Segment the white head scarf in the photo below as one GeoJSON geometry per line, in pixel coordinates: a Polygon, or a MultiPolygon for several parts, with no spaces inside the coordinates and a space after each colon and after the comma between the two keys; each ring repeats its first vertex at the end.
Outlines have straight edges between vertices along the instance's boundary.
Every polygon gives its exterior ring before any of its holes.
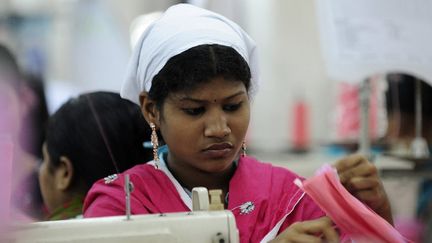
{"type": "Polygon", "coordinates": [[[258,63],[255,43],[238,25],[226,18],[213,12],[188,4],[178,4],[167,9],[165,13],[145,30],[135,47],[130,61],[128,65],[127,75],[121,90],[121,96],[135,103],[139,104],[139,94],[143,91],[149,91],[151,87],[153,78],[164,66],[170,58],[187,50],[198,45],[209,44],[217,44],[231,47],[237,51],[247,62],[251,70],[251,85],[252,89],[257,89],[258,71],[258,63]]]}

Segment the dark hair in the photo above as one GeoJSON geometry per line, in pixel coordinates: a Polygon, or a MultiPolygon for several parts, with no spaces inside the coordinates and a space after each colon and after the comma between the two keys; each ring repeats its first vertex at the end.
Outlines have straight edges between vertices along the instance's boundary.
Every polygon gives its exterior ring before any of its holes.
{"type": "MultiPolygon", "coordinates": [[[[388,90],[386,94],[386,104],[388,112],[391,113],[397,111],[414,116],[415,112],[415,90],[417,78],[413,76],[407,74],[399,73],[389,73],[386,78],[388,83],[388,90]]],[[[430,105],[432,102],[432,87],[423,81],[421,81],[422,111],[424,118],[432,117],[432,106],[430,105]]]]}
{"type": "Polygon", "coordinates": [[[214,78],[221,77],[225,79],[244,83],[247,91],[249,92],[251,76],[250,68],[244,58],[236,51],[231,47],[215,44],[206,44],[197,46],[189,49],[169,59],[168,61],[158,74],[152,79],[152,86],[149,92],[149,97],[156,102],[159,109],[168,95],[173,92],[188,91],[195,89],[201,84],[205,83],[214,78]]]}
{"type": "Polygon", "coordinates": [[[18,85],[21,79],[21,73],[18,65],[14,56],[10,50],[5,46],[1,44],[0,45],[0,80],[4,80],[8,82],[14,86],[16,88],[18,85]]]}
{"type": "Polygon", "coordinates": [[[71,160],[74,168],[73,188],[83,181],[88,190],[94,182],[99,179],[115,173],[119,173],[136,165],[149,161],[152,157],[152,151],[143,147],[143,143],[150,140],[151,131],[143,117],[139,106],[127,100],[121,98],[118,93],[104,92],[95,92],[80,95],[79,97],[70,100],[54,113],[48,122],[46,138],[46,143],[51,162],[51,168],[58,166],[60,157],[65,156],[71,160]]]}

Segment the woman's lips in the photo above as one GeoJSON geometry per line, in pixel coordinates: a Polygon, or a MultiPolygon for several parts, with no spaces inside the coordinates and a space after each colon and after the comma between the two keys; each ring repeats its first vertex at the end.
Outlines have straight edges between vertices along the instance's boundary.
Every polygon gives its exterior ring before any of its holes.
{"type": "Polygon", "coordinates": [[[233,147],[230,143],[220,143],[216,144],[213,144],[207,147],[205,150],[218,150],[229,149],[233,147]]]}
{"type": "Polygon", "coordinates": [[[231,152],[233,148],[233,146],[229,143],[220,143],[218,144],[213,144],[209,146],[205,149],[203,151],[204,155],[209,158],[222,158],[228,156],[231,152]]]}

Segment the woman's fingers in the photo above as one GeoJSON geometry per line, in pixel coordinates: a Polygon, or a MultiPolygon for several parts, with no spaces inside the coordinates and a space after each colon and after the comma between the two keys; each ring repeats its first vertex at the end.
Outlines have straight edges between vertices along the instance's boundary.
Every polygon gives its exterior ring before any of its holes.
{"type": "Polygon", "coordinates": [[[339,238],[338,234],[334,228],[331,220],[327,217],[323,217],[318,219],[294,223],[278,236],[273,242],[322,242],[323,240],[326,242],[339,242],[339,238]]]}
{"type": "Polygon", "coordinates": [[[337,162],[335,166],[338,172],[339,177],[342,184],[348,183],[352,178],[359,177],[364,177],[378,174],[377,173],[377,168],[363,157],[358,155],[354,155],[346,158],[337,162]]]}
{"type": "Polygon", "coordinates": [[[361,163],[363,160],[367,160],[363,156],[356,154],[354,154],[346,157],[336,162],[334,166],[336,166],[335,167],[339,173],[356,166],[356,165],[361,163]]]}
{"type": "Polygon", "coordinates": [[[316,236],[299,233],[298,233],[294,235],[293,236],[291,240],[287,239],[285,239],[279,242],[287,242],[292,243],[290,242],[301,243],[321,243],[322,241],[322,239],[321,238],[316,236]]]}
{"type": "Polygon", "coordinates": [[[325,239],[327,243],[328,242],[339,242],[339,238],[338,234],[334,228],[333,223],[329,217],[323,217],[316,220],[310,222],[310,224],[306,230],[306,233],[317,235],[317,234],[321,234],[321,238],[325,239]]]}
{"type": "Polygon", "coordinates": [[[377,168],[364,157],[360,155],[352,155],[336,162],[334,166],[337,170],[340,181],[349,192],[357,198],[368,205],[373,210],[384,218],[389,222],[392,223],[391,209],[389,200],[388,199],[383,186],[379,177],[377,168]]]}
{"type": "Polygon", "coordinates": [[[380,186],[380,183],[379,178],[372,176],[368,176],[370,177],[356,177],[352,178],[347,182],[345,184],[346,189],[351,192],[352,191],[366,190],[371,189],[375,189],[380,186]]]}
{"type": "Polygon", "coordinates": [[[376,210],[381,209],[382,205],[386,203],[386,196],[383,192],[374,190],[362,190],[354,192],[354,196],[356,197],[368,205],[371,209],[376,210]]]}

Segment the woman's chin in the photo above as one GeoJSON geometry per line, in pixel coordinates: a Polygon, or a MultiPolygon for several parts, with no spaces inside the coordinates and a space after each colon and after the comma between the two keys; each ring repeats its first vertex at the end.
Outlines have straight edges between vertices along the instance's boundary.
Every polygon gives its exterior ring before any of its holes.
{"type": "Polygon", "coordinates": [[[204,171],[208,173],[214,174],[217,173],[222,173],[227,171],[231,169],[234,162],[232,161],[234,160],[224,160],[226,161],[222,161],[219,163],[215,163],[215,161],[208,162],[209,164],[203,168],[201,169],[204,171]]]}

